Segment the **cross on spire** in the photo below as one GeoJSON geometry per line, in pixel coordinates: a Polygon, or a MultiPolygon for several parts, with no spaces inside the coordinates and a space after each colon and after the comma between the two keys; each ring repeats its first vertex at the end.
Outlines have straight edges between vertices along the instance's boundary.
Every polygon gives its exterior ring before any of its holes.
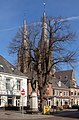
{"type": "Polygon", "coordinates": [[[24,11],[24,19],[26,19],[26,13],[24,11]]]}
{"type": "Polygon", "coordinates": [[[26,19],[26,15],[27,11],[25,9],[24,11],[24,19],[26,19]]]}
{"type": "Polygon", "coordinates": [[[46,5],[45,0],[43,4],[44,6],[44,11],[45,13],[46,5]]]}
{"type": "Polygon", "coordinates": [[[45,14],[46,4],[45,0],[44,1],[43,3],[44,7],[44,12],[45,14]]]}

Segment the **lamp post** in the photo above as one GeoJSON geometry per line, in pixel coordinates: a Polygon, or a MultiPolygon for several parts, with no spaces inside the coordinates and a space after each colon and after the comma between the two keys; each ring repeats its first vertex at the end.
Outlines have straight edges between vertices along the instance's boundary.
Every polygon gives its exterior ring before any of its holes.
{"type": "Polygon", "coordinates": [[[53,99],[53,112],[54,114],[54,109],[56,106],[56,96],[54,94],[53,99]]]}
{"type": "Polygon", "coordinates": [[[54,109],[56,106],[56,96],[54,88],[53,91],[53,111],[54,113],[54,109]]]}
{"type": "Polygon", "coordinates": [[[62,91],[60,91],[61,103],[61,107],[62,105],[62,91]]]}

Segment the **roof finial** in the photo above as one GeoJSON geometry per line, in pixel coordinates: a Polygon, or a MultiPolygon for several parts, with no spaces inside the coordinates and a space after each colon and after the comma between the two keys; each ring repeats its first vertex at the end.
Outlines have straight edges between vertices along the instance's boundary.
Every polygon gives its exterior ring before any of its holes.
{"type": "Polygon", "coordinates": [[[24,19],[26,19],[26,11],[24,11],[24,19]]]}
{"type": "Polygon", "coordinates": [[[23,27],[25,33],[26,31],[26,12],[24,12],[24,16],[23,27]]]}
{"type": "Polygon", "coordinates": [[[44,7],[44,12],[45,14],[46,4],[45,0],[44,1],[43,3],[44,7]]]}

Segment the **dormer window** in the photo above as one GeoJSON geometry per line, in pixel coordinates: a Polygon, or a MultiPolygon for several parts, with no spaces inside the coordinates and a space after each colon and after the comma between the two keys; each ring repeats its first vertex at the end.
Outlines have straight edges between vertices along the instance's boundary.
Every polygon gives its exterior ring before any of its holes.
{"type": "Polygon", "coordinates": [[[3,65],[0,64],[0,68],[1,66],[3,69],[3,65]]]}
{"type": "Polygon", "coordinates": [[[11,68],[11,69],[14,73],[14,68],[12,67],[11,68]]]}
{"type": "Polygon", "coordinates": [[[59,87],[61,87],[61,81],[59,81],[58,84],[59,87]]]}
{"type": "Polygon", "coordinates": [[[0,66],[0,71],[4,71],[4,67],[1,63],[0,66]]]}
{"type": "Polygon", "coordinates": [[[78,84],[74,83],[74,87],[77,87],[77,85],[78,84]]]}
{"type": "Polygon", "coordinates": [[[66,79],[69,77],[67,76],[63,77],[66,79]]]}

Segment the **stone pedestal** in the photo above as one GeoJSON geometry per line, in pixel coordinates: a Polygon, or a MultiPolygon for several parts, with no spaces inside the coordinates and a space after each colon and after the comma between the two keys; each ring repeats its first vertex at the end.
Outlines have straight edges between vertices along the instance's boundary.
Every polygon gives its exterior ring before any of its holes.
{"type": "Polygon", "coordinates": [[[31,96],[31,103],[30,107],[32,111],[38,111],[38,99],[37,95],[35,91],[32,91],[31,96]]]}

